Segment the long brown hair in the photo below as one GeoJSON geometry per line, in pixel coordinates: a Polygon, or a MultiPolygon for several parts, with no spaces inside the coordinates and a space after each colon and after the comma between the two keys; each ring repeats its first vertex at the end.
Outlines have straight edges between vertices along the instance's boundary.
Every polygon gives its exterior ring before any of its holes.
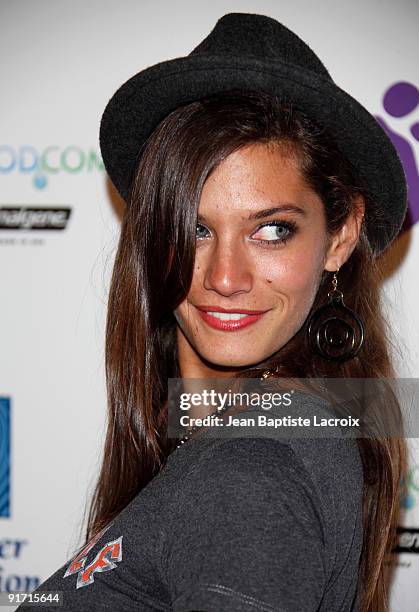
{"type": "MultiPolygon", "coordinates": [[[[139,153],[129,204],[125,210],[110,288],[106,333],[106,370],[108,401],[108,423],[103,462],[88,516],[87,540],[112,520],[161,469],[173,448],[173,441],[166,437],[168,377],[180,377],[179,371],[174,310],[187,295],[193,274],[198,206],[203,185],[212,170],[230,153],[249,143],[279,143],[298,156],[303,177],[323,200],[328,234],[332,235],[340,228],[355,205],[357,197],[363,196],[366,206],[366,220],[380,224],[380,206],[358,181],[356,170],[343,155],[326,129],[314,123],[289,101],[259,92],[233,90],[208,97],[175,110],[160,123],[139,153]]],[[[381,311],[379,290],[382,280],[364,225],[355,249],[339,272],[339,288],[344,292],[346,305],[353,309],[365,323],[366,335],[361,351],[346,363],[332,363],[312,354],[305,339],[306,322],[290,341],[265,363],[247,369],[244,375],[258,377],[262,368],[279,365],[279,376],[291,377],[395,378],[389,354],[389,331],[381,311]]],[[[364,469],[364,536],[359,578],[359,598],[362,612],[382,612],[387,606],[385,556],[390,550],[397,520],[399,486],[406,462],[406,448],[402,438],[383,437],[379,439],[357,438],[364,469]]],[[[327,302],[330,275],[325,271],[311,310],[327,302]]]]}

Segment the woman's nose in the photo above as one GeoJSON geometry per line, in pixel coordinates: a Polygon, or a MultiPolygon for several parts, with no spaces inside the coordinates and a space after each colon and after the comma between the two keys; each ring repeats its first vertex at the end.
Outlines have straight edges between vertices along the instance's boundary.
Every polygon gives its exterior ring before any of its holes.
{"type": "Polygon", "coordinates": [[[213,290],[224,296],[229,296],[238,292],[247,292],[251,291],[253,278],[250,261],[243,246],[229,241],[221,244],[221,240],[207,255],[206,261],[201,263],[205,266],[204,283],[205,289],[213,290]]]}

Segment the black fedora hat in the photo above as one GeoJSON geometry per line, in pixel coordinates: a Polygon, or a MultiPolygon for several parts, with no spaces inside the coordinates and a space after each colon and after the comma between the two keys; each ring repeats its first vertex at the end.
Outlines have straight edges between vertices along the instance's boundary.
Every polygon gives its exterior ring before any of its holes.
{"type": "Polygon", "coordinates": [[[400,231],[407,209],[407,189],[404,171],[394,146],[374,117],[355,99],[336,85],[322,62],[304,41],[278,21],[263,15],[230,12],[219,19],[212,31],[188,56],[161,62],[141,71],[122,85],[108,102],[102,117],[100,131],[100,146],[105,167],[110,178],[121,196],[128,201],[132,181],[141,147],[163,118],[178,107],[211,94],[235,88],[259,90],[285,97],[320,124],[325,126],[332,132],[340,149],[353,164],[357,171],[360,184],[367,189],[382,210],[379,221],[366,214],[365,219],[368,235],[375,257],[388,247],[400,231]]]}

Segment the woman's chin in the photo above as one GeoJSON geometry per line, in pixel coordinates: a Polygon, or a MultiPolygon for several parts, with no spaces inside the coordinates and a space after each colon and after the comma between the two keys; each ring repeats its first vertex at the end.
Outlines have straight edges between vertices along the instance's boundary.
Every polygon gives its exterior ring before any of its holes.
{"type": "Polygon", "coordinates": [[[247,369],[253,367],[257,367],[257,364],[263,361],[266,357],[262,355],[260,359],[249,361],[248,355],[250,353],[254,354],[254,351],[247,351],[247,358],[245,355],[241,356],[237,355],[228,355],[222,354],[218,355],[213,352],[210,354],[206,353],[200,356],[208,367],[216,371],[220,370],[220,375],[227,370],[233,370],[238,371],[242,369],[247,369]]]}

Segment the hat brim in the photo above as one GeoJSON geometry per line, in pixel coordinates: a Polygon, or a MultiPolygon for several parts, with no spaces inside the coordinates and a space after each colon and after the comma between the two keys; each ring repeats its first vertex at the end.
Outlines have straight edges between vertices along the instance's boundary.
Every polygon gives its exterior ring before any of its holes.
{"type": "Polygon", "coordinates": [[[379,255],[394,239],[401,229],[407,210],[406,180],[403,168],[395,147],[378,122],[358,101],[325,77],[278,60],[263,61],[257,58],[243,58],[220,56],[193,55],[159,63],[138,73],[121,86],[109,101],[103,114],[100,129],[100,146],[105,167],[111,180],[122,196],[127,202],[141,147],[160,122],[172,111],[181,106],[211,94],[236,88],[260,90],[291,100],[310,117],[331,130],[341,151],[352,163],[358,173],[358,180],[379,204],[382,211],[380,226],[369,227],[367,214],[367,231],[375,256],[379,255]]]}

